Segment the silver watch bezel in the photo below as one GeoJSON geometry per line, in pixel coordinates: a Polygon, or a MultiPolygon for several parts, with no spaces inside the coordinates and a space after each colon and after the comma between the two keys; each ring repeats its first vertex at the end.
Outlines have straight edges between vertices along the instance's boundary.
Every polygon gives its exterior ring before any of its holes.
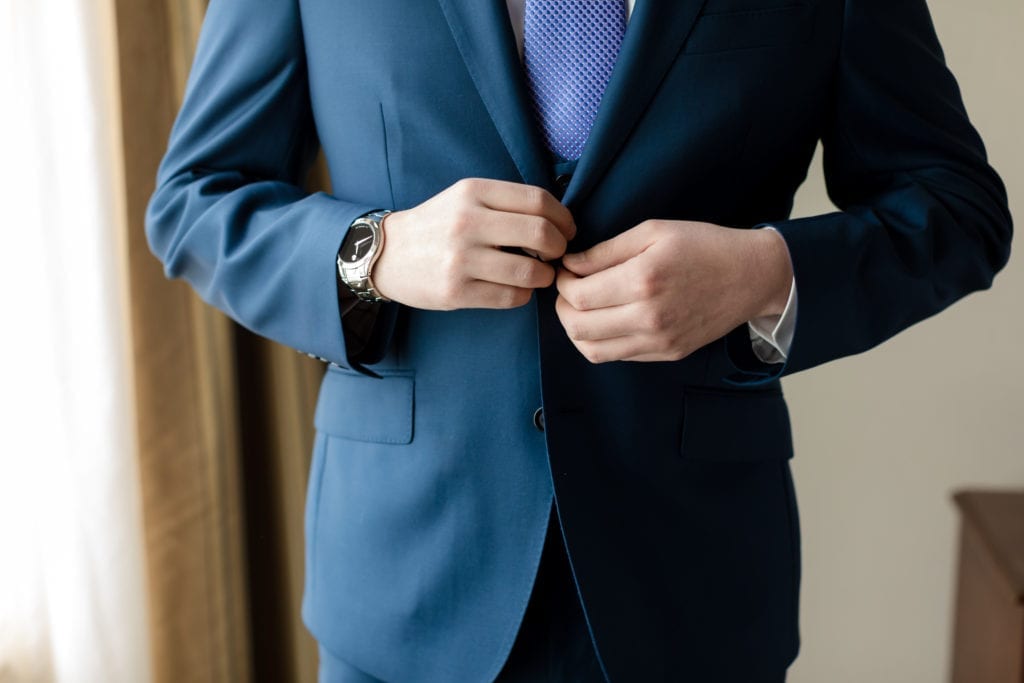
{"type": "Polygon", "coordinates": [[[357,218],[350,224],[350,229],[357,226],[369,227],[373,235],[373,242],[365,257],[354,263],[345,262],[342,258],[343,248],[339,250],[336,260],[339,277],[342,281],[360,300],[374,303],[391,301],[375,290],[371,275],[373,267],[380,255],[384,240],[384,232],[382,226],[383,219],[392,212],[389,210],[375,210],[357,218]]]}

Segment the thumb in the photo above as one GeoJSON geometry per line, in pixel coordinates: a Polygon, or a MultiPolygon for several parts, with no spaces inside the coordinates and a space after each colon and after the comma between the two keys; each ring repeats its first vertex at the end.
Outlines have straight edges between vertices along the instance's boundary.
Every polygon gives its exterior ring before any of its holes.
{"type": "Polygon", "coordinates": [[[625,262],[642,252],[649,246],[649,241],[640,230],[633,228],[622,233],[610,239],[599,243],[587,250],[575,253],[565,254],[562,259],[563,266],[577,275],[583,277],[602,271],[625,262]]]}

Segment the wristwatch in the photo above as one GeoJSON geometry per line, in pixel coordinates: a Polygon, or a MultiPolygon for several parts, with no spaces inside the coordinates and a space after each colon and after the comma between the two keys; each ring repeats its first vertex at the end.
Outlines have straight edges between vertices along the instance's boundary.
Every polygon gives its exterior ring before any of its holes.
{"type": "Polygon", "coordinates": [[[380,295],[374,287],[371,277],[371,271],[382,250],[384,242],[384,234],[381,221],[391,212],[387,210],[375,210],[355,219],[351,224],[337,256],[337,266],[340,279],[361,301],[372,302],[385,302],[390,300],[380,295]]]}

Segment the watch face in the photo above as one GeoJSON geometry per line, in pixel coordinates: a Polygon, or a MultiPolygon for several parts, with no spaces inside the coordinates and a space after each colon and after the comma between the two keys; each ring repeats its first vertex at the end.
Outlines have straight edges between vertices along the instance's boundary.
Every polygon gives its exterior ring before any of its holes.
{"type": "Polygon", "coordinates": [[[374,242],[374,231],[369,226],[357,224],[350,228],[346,237],[341,254],[342,259],[345,263],[354,264],[365,258],[370,252],[374,242]]]}

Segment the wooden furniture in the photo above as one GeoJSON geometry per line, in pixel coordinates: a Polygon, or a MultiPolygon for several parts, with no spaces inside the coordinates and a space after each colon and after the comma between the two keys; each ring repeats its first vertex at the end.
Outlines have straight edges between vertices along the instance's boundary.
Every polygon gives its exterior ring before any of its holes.
{"type": "Polygon", "coordinates": [[[1024,491],[963,491],[955,494],[954,500],[962,516],[958,583],[957,588],[952,675],[952,683],[1024,683],[1024,491]]]}

